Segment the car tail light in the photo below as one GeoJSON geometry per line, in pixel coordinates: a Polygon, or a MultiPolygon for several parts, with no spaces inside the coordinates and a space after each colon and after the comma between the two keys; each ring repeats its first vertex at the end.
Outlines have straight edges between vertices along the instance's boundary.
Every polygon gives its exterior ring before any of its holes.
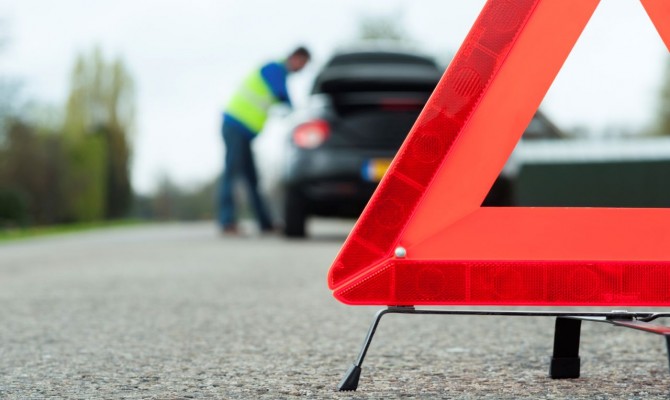
{"type": "Polygon", "coordinates": [[[327,140],[330,132],[329,124],[323,120],[315,120],[300,125],[296,128],[293,134],[293,142],[299,147],[307,149],[312,149],[317,147],[327,140]]]}

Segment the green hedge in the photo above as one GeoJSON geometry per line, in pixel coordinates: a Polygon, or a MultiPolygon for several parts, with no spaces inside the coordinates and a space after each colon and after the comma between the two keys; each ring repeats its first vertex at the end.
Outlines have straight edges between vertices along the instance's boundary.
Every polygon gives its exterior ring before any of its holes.
{"type": "Polygon", "coordinates": [[[0,228],[17,227],[15,226],[25,227],[29,220],[28,211],[28,199],[24,192],[13,189],[0,187],[0,228]]]}

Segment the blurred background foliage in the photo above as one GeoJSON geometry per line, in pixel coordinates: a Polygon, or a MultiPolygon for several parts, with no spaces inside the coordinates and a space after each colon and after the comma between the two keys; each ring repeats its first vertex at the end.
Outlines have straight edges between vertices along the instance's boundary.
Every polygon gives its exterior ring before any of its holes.
{"type": "Polygon", "coordinates": [[[662,79],[659,95],[658,107],[656,120],[651,130],[651,134],[656,135],[670,135],[670,57],[666,57],[664,76],[663,81],[662,79]]]}
{"type": "MultiPolygon", "coordinates": [[[[121,57],[109,58],[99,46],[77,55],[71,71],[69,95],[65,104],[53,105],[22,97],[21,80],[0,73],[0,231],[22,227],[86,223],[130,219],[155,220],[197,220],[214,218],[216,179],[186,188],[178,186],[167,174],[160,177],[155,193],[139,195],[134,192],[130,180],[136,113],[136,86],[131,72],[121,57]]],[[[398,22],[398,14],[385,17],[364,17],[359,20],[355,40],[379,40],[411,45],[416,42],[398,22]]],[[[670,135],[670,57],[658,95],[656,123],[641,132],[626,132],[631,135],[670,135]]],[[[4,22],[0,18],[0,57],[10,39],[4,22]]]]}
{"type": "Polygon", "coordinates": [[[66,104],[57,107],[21,99],[21,83],[9,76],[0,76],[0,229],[138,218],[167,220],[212,218],[213,214],[214,183],[208,183],[199,188],[185,190],[178,187],[165,176],[154,195],[140,196],[133,193],[130,179],[135,113],[135,86],[132,75],[121,58],[109,59],[99,47],[77,55],[71,74],[69,94],[66,104]]]}
{"type": "Polygon", "coordinates": [[[65,108],[50,111],[63,117],[44,118],[46,107],[33,106],[16,106],[18,95],[3,95],[11,103],[4,107],[0,152],[0,217],[4,226],[18,226],[97,221],[128,216],[132,194],[129,181],[130,137],[134,110],[133,85],[130,75],[120,59],[107,61],[99,48],[78,56],[72,72],[69,97],[65,108]]]}

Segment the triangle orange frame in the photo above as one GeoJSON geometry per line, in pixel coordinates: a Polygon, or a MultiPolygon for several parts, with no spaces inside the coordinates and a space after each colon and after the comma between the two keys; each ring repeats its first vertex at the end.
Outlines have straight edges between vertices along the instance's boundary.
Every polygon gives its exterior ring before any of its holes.
{"type": "MultiPolygon", "coordinates": [[[[600,0],[489,0],[442,78],[329,271],[328,282],[337,299],[347,304],[366,305],[581,305],[670,305],[670,209],[479,207],[597,6],[600,0]]],[[[666,0],[640,0],[664,42],[670,49],[670,2],[666,0]]]]}

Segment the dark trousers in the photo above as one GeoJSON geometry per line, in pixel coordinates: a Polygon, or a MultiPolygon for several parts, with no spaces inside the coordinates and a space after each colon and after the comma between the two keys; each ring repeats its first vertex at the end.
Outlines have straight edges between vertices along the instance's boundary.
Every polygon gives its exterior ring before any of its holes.
{"type": "Polygon", "coordinates": [[[248,190],[250,201],[261,230],[267,230],[272,228],[272,223],[265,205],[258,190],[258,177],[251,146],[251,142],[246,131],[236,125],[223,123],[222,134],[226,150],[224,168],[219,189],[219,224],[223,227],[236,225],[236,209],[234,195],[234,184],[238,178],[242,178],[248,190]]]}

